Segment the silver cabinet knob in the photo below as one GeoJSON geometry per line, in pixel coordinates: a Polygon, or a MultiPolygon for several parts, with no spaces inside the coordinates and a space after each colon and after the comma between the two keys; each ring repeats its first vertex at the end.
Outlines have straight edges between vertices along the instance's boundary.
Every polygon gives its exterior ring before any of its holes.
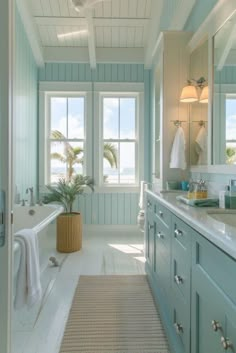
{"type": "Polygon", "coordinates": [[[183,234],[183,232],[181,230],[177,229],[176,228],[174,232],[177,237],[180,236],[184,235],[183,234]]]}
{"type": "Polygon", "coordinates": [[[159,216],[162,217],[163,217],[163,212],[161,211],[159,211],[159,216]]]}
{"type": "Polygon", "coordinates": [[[150,207],[152,206],[152,203],[149,201],[148,200],[147,206],[150,207]]]}
{"type": "Polygon", "coordinates": [[[212,320],[211,325],[212,325],[212,329],[216,332],[217,331],[221,328],[221,326],[219,322],[215,320],[212,320]]]}
{"type": "Polygon", "coordinates": [[[228,348],[232,347],[232,345],[228,338],[222,337],[221,338],[221,342],[224,349],[224,350],[228,350],[228,348]]]}
{"type": "Polygon", "coordinates": [[[183,282],[183,278],[181,276],[177,275],[176,276],[175,274],[174,279],[177,284],[182,284],[183,282]]]}
{"type": "Polygon", "coordinates": [[[150,230],[152,230],[154,227],[154,225],[150,225],[149,223],[148,228],[150,230]]]}
{"type": "Polygon", "coordinates": [[[164,235],[159,232],[158,231],[157,236],[159,239],[164,239],[164,235]]]}
{"type": "Polygon", "coordinates": [[[178,323],[174,323],[174,326],[177,334],[181,334],[183,331],[183,326],[182,325],[178,323]]]}

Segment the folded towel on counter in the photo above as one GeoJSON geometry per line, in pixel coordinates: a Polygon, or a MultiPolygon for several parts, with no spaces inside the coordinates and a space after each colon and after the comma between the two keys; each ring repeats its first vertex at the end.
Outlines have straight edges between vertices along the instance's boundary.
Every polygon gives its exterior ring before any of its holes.
{"type": "Polygon", "coordinates": [[[197,164],[199,165],[203,164],[207,164],[207,134],[206,130],[204,126],[202,126],[199,131],[195,141],[195,149],[198,155],[198,160],[197,164]]]}
{"type": "Polygon", "coordinates": [[[186,143],[185,142],[184,130],[183,129],[180,125],[177,129],[174,139],[171,152],[170,161],[170,168],[178,168],[183,170],[186,169],[186,165],[185,148],[186,143]]]}
{"type": "Polygon", "coordinates": [[[38,246],[38,238],[37,233],[30,229],[24,229],[15,234],[15,239],[20,245],[21,255],[18,273],[16,283],[16,292],[15,296],[14,305],[15,309],[20,309],[26,305],[30,307],[40,300],[42,295],[42,289],[40,279],[39,251],[38,246]]]}
{"type": "Polygon", "coordinates": [[[176,196],[176,198],[177,200],[182,202],[191,206],[200,207],[218,207],[219,203],[219,201],[217,198],[213,198],[197,199],[188,199],[188,198],[181,195],[176,196]]]}

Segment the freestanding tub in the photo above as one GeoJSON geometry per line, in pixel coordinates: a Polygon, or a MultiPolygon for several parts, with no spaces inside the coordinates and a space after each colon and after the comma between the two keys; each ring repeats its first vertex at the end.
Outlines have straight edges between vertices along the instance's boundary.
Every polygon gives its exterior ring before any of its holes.
{"type": "MultiPolygon", "coordinates": [[[[49,204],[51,205],[35,206],[20,206],[16,205],[14,208],[14,233],[18,232],[22,229],[32,229],[38,234],[39,238],[39,249],[40,247],[40,243],[44,238],[46,233],[46,229],[49,224],[63,211],[63,207],[59,205],[49,204]]],[[[16,278],[19,267],[21,253],[19,243],[16,241],[14,241],[14,284],[16,278]]]]}

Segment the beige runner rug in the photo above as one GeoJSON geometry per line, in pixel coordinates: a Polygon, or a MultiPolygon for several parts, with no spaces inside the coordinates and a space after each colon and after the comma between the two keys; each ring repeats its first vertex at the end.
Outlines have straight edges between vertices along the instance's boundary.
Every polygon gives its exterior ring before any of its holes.
{"type": "Polygon", "coordinates": [[[167,342],[160,318],[155,306],[147,279],[145,275],[122,276],[116,275],[106,276],[81,276],[74,297],[61,346],[60,353],[168,353],[168,347],[167,342]]]}

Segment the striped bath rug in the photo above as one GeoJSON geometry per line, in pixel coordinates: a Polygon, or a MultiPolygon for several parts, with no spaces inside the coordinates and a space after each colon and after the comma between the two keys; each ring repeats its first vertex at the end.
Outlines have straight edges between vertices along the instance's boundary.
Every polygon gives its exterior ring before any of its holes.
{"type": "Polygon", "coordinates": [[[75,293],[61,345],[60,353],[169,353],[166,337],[161,323],[160,318],[155,306],[146,275],[132,275],[130,276],[108,275],[106,276],[81,276],[75,293]]]}

